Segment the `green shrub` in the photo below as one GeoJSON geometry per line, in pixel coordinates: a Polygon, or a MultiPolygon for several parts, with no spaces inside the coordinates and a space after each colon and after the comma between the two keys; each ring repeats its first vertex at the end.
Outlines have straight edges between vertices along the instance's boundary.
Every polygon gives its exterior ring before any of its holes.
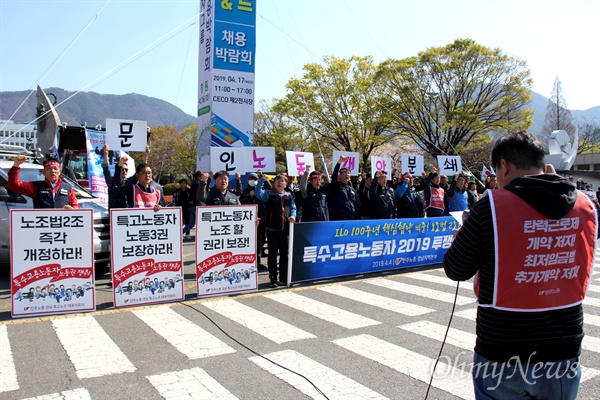
{"type": "Polygon", "coordinates": [[[163,192],[165,196],[169,196],[173,195],[176,190],[180,187],[179,183],[169,183],[164,185],[163,186],[163,192]]]}

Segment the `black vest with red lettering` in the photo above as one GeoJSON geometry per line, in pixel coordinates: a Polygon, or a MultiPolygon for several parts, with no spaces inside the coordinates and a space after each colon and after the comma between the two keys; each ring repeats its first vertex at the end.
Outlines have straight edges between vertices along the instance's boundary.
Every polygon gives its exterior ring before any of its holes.
{"type": "Polygon", "coordinates": [[[60,186],[53,197],[52,188],[46,181],[33,181],[33,183],[36,188],[36,195],[33,199],[33,204],[35,209],[46,208],[62,208],[66,205],[70,204],[70,199],[69,195],[71,190],[71,186],[63,181],[62,180],[60,186]]]}

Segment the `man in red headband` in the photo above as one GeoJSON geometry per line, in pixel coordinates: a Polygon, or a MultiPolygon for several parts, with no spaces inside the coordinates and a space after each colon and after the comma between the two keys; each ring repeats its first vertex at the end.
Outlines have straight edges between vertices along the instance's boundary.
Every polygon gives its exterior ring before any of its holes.
{"type": "Polygon", "coordinates": [[[58,208],[69,209],[80,208],[76,197],[72,187],[60,178],[60,162],[54,158],[48,158],[44,163],[43,173],[45,180],[25,182],[19,180],[20,165],[27,161],[27,157],[23,155],[19,155],[15,159],[13,166],[9,171],[8,188],[15,192],[33,199],[33,204],[35,209],[46,208],[58,208]]]}
{"type": "Polygon", "coordinates": [[[322,174],[318,171],[310,172],[311,166],[306,164],[304,173],[300,182],[300,190],[302,198],[302,203],[301,203],[303,212],[302,217],[302,222],[321,221],[329,221],[329,216],[327,198],[328,185],[326,186],[322,185],[322,174]]]}

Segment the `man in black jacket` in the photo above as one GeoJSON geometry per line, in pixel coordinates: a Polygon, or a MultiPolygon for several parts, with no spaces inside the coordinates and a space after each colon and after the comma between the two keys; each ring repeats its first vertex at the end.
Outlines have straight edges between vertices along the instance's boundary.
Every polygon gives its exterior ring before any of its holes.
{"type": "Polygon", "coordinates": [[[103,161],[102,165],[104,178],[108,188],[108,201],[109,209],[114,208],[127,208],[127,203],[125,195],[125,185],[128,173],[128,167],[127,163],[128,159],[127,155],[121,156],[118,163],[115,167],[115,171],[113,176],[111,176],[109,168],[109,147],[105,144],[103,148],[103,161]]]}
{"type": "Polygon", "coordinates": [[[219,171],[213,175],[213,179],[215,184],[214,187],[208,190],[208,173],[203,174],[200,179],[196,195],[196,200],[210,206],[213,205],[240,205],[239,197],[228,190],[229,178],[229,173],[226,171],[219,171]]]}
{"type": "Polygon", "coordinates": [[[371,186],[370,190],[371,212],[370,214],[372,219],[393,219],[395,216],[395,198],[394,191],[388,186],[386,173],[383,171],[376,171],[374,181],[371,186]]]}
{"type": "Polygon", "coordinates": [[[329,194],[328,205],[330,216],[330,220],[355,220],[360,218],[358,211],[360,207],[360,200],[357,192],[353,187],[350,181],[350,170],[347,168],[340,168],[342,163],[347,160],[348,156],[341,156],[335,167],[332,175],[329,194]]]}
{"type": "Polygon", "coordinates": [[[306,170],[301,179],[299,187],[301,195],[301,207],[303,211],[302,218],[302,222],[323,221],[329,221],[329,215],[327,203],[327,195],[328,187],[322,185],[322,174],[318,171],[310,172],[311,166],[309,165],[305,165],[306,170]]]}
{"type": "Polygon", "coordinates": [[[583,336],[583,314],[582,303],[592,270],[597,236],[597,211],[595,205],[566,179],[554,173],[551,166],[545,166],[545,151],[540,142],[527,132],[518,132],[499,138],[492,152],[492,165],[495,169],[499,189],[491,191],[474,205],[444,258],[445,272],[451,280],[464,281],[476,276],[475,286],[478,302],[474,366],[472,371],[477,399],[533,398],[540,399],[576,399],[581,373],[579,358],[583,336]]]}
{"type": "Polygon", "coordinates": [[[240,204],[253,204],[257,205],[257,216],[259,220],[257,227],[256,247],[257,265],[257,269],[261,270],[265,270],[268,268],[261,263],[261,258],[266,240],[266,204],[255,196],[255,192],[258,179],[258,176],[255,172],[248,175],[248,185],[242,192],[240,199],[240,204]]]}

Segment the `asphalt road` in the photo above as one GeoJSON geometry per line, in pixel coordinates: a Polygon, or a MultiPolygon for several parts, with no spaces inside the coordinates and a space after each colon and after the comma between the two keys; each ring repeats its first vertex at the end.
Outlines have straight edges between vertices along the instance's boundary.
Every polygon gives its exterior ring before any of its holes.
{"type": "MultiPolygon", "coordinates": [[[[259,273],[260,291],[248,294],[195,300],[194,249],[192,242],[184,245],[186,277],[186,302],[113,309],[108,274],[99,276],[97,282],[98,312],[36,318],[11,319],[7,278],[1,278],[0,298],[3,318],[0,325],[0,399],[46,398],[83,399],[158,399],[162,398],[283,399],[424,399],[435,360],[438,355],[455,300],[456,284],[447,279],[438,265],[420,269],[401,270],[298,285],[291,288],[268,289],[265,272],[259,273]]],[[[473,399],[470,371],[474,341],[476,303],[469,283],[461,283],[449,332],[428,399],[473,399]]],[[[586,336],[581,359],[584,370],[578,399],[600,399],[600,276],[598,272],[593,278],[584,307],[586,336]]]]}

